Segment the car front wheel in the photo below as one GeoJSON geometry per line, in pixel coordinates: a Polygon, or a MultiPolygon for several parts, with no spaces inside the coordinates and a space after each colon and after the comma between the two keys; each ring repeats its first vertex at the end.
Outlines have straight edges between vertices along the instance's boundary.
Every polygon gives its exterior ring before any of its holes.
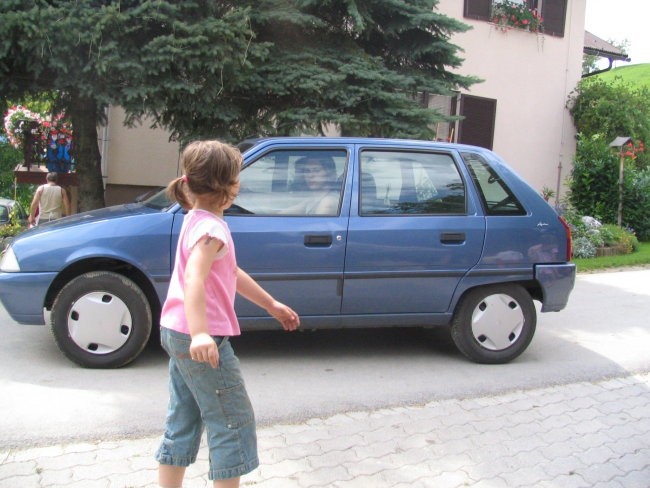
{"type": "Polygon", "coordinates": [[[521,285],[504,284],[481,287],[471,290],[460,302],[452,322],[451,333],[454,343],[465,356],[478,363],[497,364],[509,362],[521,354],[530,344],[536,329],[536,313],[533,301],[528,292],[521,285]]]}
{"type": "Polygon", "coordinates": [[[53,303],[51,317],[51,330],[59,348],[69,359],[83,367],[94,368],[117,368],[132,362],[141,352],[147,343],[152,329],[152,316],[150,306],[142,290],[131,280],[114,272],[98,271],[83,274],[75,278],[63,287],[53,303]]]}

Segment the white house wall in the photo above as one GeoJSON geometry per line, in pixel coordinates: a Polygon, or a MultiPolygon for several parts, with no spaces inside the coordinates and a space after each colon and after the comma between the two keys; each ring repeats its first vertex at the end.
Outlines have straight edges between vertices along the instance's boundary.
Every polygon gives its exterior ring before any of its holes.
{"type": "Polygon", "coordinates": [[[502,31],[489,22],[463,18],[464,1],[460,0],[441,0],[438,7],[442,13],[461,20],[474,28],[464,33],[455,35],[450,41],[465,50],[461,57],[465,59],[458,73],[477,76],[485,81],[462,92],[497,100],[493,150],[499,154],[534,187],[540,190],[545,186],[557,191],[569,173],[575,149],[575,132],[572,120],[566,106],[567,98],[581,78],[586,0],[568,0],[564,38],[512,29],[502,31]]]}
{"type": "MultiPolygon", "coordinates": [[[[111,107],[109,112],[107,136],[107,143],[103,145],[100,139],[100,149],[105,148],[102,155],[106,183],[110,185],[126,185],[159,186],[165,185],[172,179],[180,175],[179,156],[179,143],[169,142],[169,133],[163,130],[151,129],[146,121],[132,129],[123,126],[125,112],[119,107],[111,107]]],[[[104,132],[100,129],[99,133],[101,137],[104,132]]]]}

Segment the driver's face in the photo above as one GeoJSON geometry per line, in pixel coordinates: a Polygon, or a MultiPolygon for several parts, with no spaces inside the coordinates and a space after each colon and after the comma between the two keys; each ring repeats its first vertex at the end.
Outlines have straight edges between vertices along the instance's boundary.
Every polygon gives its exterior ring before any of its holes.
{"type": "Polygon", "coordinates": [[[303,169],[304,177],[307,184],[310,189],[318,189],[324,187],[328,182],[328,177],[327,173],[321,164],[321,163],[315,160],[313,160],[306,163],[303,169]]]}

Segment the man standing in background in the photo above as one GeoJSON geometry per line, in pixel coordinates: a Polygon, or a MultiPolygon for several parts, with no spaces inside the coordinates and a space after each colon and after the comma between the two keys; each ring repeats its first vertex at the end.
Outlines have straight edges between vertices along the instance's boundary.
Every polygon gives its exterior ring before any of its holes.
{"type": "Polygon", "coordinates": [[[30,207],[30,213],[28,219],[29,224],[33,226],[54,220],[70,214],[70,203],[66,190],[57,184],[58,176],[57,172],[48,172],[46,179],[46,184],[39,186],[36,191],[30,207]]]}

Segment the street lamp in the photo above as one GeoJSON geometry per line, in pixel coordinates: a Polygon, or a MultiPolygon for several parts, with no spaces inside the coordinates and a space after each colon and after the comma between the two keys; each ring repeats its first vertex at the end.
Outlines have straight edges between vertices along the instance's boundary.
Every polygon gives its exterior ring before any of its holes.
{"type": "Polygon", "coordinates": [[[618,148],[620,160],[619,171],[619,197],[617,215],[617,222],[618,226],[622,226],[623,193],[624,181],[624,157],[623,146],[632,141],[631,137],[623,136],[619,136],[614,139],[609,145],[609,147],[614,147],[618,148]]]}

